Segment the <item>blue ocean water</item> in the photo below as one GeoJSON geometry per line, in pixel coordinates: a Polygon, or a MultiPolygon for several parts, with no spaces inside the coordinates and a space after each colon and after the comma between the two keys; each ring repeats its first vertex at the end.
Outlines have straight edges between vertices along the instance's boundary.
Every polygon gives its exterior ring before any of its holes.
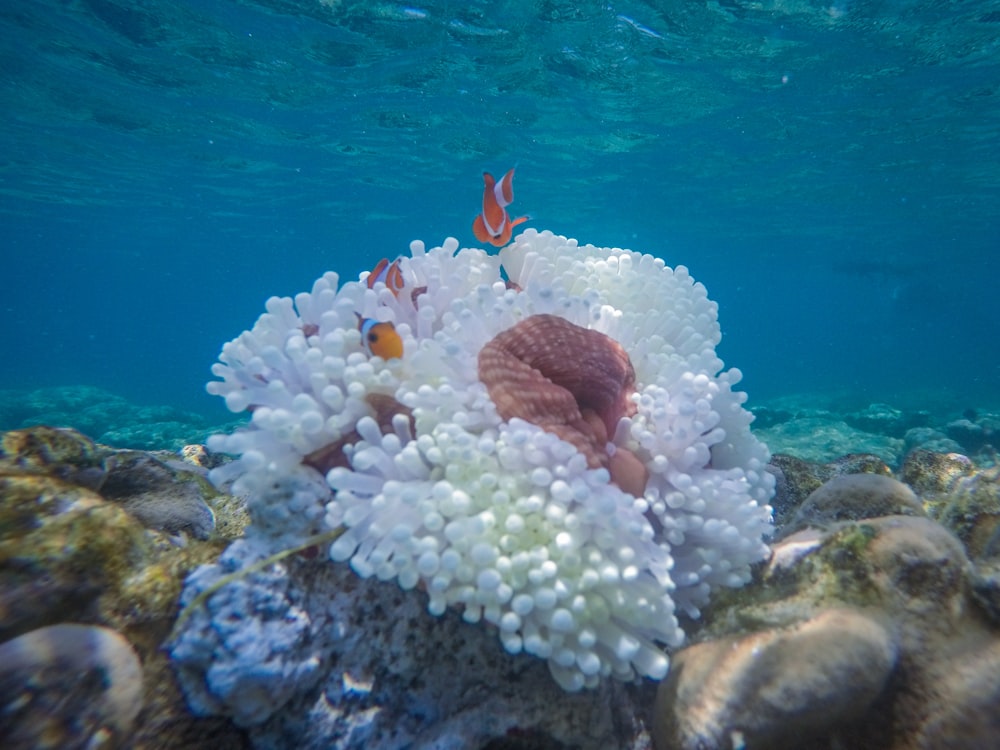
{"type": "Polygon", "coordinates": [[[482,191],[481,173],[517,167],[514,212],[531,214],[531,225],[600,245],[628,247],[688,266],[721,307],[723,359],[743,370],[751,401],[804,392],[846,391],[862,403],[945,398],[979,408],[1000,403],[1000,260],[1000,2],[741,0],[576,3],[559,0],[392,3],[342,0],[11,1],[0,8],[0,314],[0,390],[87,383],[147,404],[169,404],[225,419],[223,407],[203,391],[222,344],[253,324],[269,295],[293,296],[329,268],[350,277],[404,251],[415,237],[433,246],[452,235],[468,246],[482,191]]]}

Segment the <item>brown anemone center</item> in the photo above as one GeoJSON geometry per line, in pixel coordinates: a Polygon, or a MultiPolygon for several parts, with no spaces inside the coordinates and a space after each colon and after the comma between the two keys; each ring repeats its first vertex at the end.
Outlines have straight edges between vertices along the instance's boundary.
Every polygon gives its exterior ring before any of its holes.
{"type": "Polygon", "coordinates": [[[628,452],[620,450],[609,456],[607,445],[621,417],[633,415],[635,408],[629,399],[635,388],[635,373],[628,354],[620,344],[600,332],[584,328],[554,315],[541,314],[529,317],[499,334],[484,346],[478,357],[478,377],[485,384],[502,420],[519,418],[537,425],[574,445],[586,458],[590,468],[607,467],[620,488],[633,494],[642,495],[648,475],[643,464],[628,452]]]}

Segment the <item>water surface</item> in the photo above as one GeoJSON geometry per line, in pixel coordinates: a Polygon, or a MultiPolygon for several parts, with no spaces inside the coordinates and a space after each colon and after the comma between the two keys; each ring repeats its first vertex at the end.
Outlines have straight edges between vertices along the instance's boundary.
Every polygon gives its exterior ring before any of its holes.
{"type": "Polygon", "coordinates": [[[4,259],[0,272],[0,389],[83,383],[145,403],[166,403],[224,416],[202,387],[222,343],[252,324],[269,295],[294,295],[328,268],[352,277],[419,238],[434,246],[450,235],[470,245],[483,172],[517,167],[515,210],[532,214],[532,225],[601,245],[630,247],[688,267],[721,305],[724,360],[742,369],[751,401],[805,391],[845,390],[862,402],[955,398],[978,406],[1000,402],[1000,306],[997,295],[1000,201],[1000,2],[738,2],[734,1],[372,3],[331,0],[146,2],[16,0],[0,9],[0,230],[4,259]]]}

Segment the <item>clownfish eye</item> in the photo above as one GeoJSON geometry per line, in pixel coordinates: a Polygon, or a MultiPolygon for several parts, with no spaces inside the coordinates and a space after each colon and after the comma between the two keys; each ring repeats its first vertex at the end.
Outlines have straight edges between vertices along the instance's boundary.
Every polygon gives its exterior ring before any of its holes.
{"type": "Polygon", "coordinates": [[[374,332],[369,332],[367,336],[368,341],[371,343],[376,343],[378,340],[378,334],[374,332]]]}

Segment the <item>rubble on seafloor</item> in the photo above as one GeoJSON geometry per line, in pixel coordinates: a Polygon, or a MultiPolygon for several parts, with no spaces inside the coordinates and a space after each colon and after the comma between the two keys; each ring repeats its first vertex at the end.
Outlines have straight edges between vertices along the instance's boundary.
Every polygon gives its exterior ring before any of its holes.
{"type": "Polygon", "coordinates": [[[328,563],[320,555],[298,554],[246,579],[243,593],[298,619],[274,624],[287,630],[285,654],[262,653],[262,670],[297,665],[278,711],[212,716],[212,693],[183,695],[162,647],[176,620],[182,580],[198,566],[216,561],[247,523],[239,501],[211,487],[199,465],[218,459],[193,446],[180,453],[119,450],[96,444],[79,433],[40,426],[0,434],[0,655],[10,667],[0,679],[4,747],[50,746],[384,748],[734,748],[988,748],[1000,725],[1000,470],[954,451],[911,450],[892,467],[876,454],[852,454],[824,463],[778,454],[770,466],[779,478],[772,554],[745,587],[718,591],[699,622],[685,624],[689,642],[672,655],[670,673],[662,683],[604,681],[598,689],[566,694],[554,684],[541,660],[507,654],[483,625],[469,625],[455,612],[432,618],[422,592],[355,576],[346,565],[328,563]]]}

